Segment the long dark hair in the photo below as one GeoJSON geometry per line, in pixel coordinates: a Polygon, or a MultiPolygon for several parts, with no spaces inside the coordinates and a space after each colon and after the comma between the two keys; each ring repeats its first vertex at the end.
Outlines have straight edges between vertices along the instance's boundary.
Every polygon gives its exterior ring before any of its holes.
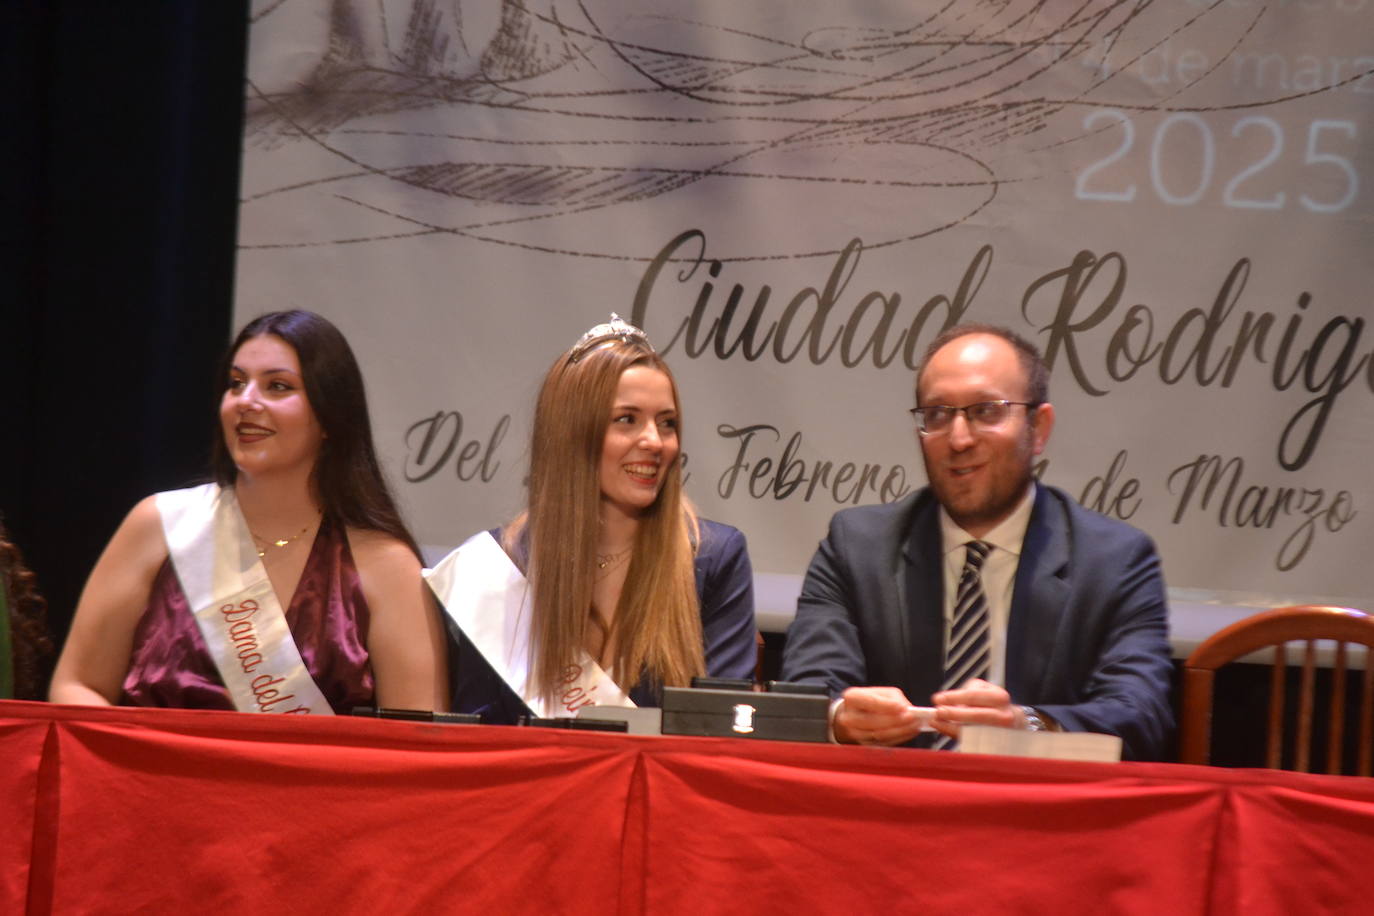
{"type": "MultiPolygon", "coordinates": [[[[266,313],[248,323],[239,333],[222,360],[219,378],[226,385],[236,353],[248,339],[274,334],[294,348],[299,361],[306,397],[325,435],[312,475],[313,493],[329,520],[353,528],[379,531],[402,541],[420,558],[419,548],[401,517],[380,466],[374,447],[363,379],[356,358],[342,333],[324,317],[304,309],[266,313]]],[[[217,432],[212,443],[212,472],[220,486],[232,486],[238,473],[221,432],[217,432]]]]}
{"type": "Polygon", "coordinates": [[[45,692],[44,687],[53,651],[53,644],[46,627],[46,602],[38,592],[34,575],[25,565],[19,549],[11,542],[0,519],[0,590],[5,591],[8,620],[0,620],[0,626],[10,627],[11,646],[12,662],[14,699],[41,700],[45,692]]]}

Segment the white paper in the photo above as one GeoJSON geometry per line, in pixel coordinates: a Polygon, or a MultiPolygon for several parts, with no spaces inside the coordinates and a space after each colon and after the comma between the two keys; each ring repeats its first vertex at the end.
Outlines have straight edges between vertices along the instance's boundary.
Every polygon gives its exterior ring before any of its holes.
{"type": "Polygon", "coordinates": [[[1078,732],[1032,732],[992,726],[966,726],[961,729],[961,736],[957,748],[960,752],[1036,758],[1101,762],[1119,762],[1121,758],[1122,740],[1116,736],[1078,732]]]}

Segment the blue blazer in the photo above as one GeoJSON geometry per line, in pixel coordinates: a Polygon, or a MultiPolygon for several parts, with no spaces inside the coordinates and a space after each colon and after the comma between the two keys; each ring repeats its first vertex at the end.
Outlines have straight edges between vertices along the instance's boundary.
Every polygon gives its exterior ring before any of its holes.
{"type": "MultiPolygon", "coordinates": [[[[700,539],[694,564],[697,591],[700,607],[707,674],[720,677],[752,678],[757,655],[752,571],[744,535],[733,527],[700,518],[700,539]]],[[[450,637],[449,660],[453,711],[480,713],[487,724],[514,724],[520,716],[530,713],[522,701],[505,683],[445,614],[450,637]]],[[[629,691],[630,698],[639,706],[660,706],[661,690],[655,685],[643,681],[629,691]]],[[[500,542],[500,530],[491,533],[500,542]]]]}
{"type": "MultiPolygon", "coordinates": [[[[1120,735],[1127,759],[1162,759],[1174,724],[1169,697],[1172,667],[1163,576],[1151,538],[1133,527],[1084,509],[1059,489],[1038,485],[1016,575],[1008,625],[1005,685],[1015,703],[1041,708],[1069,730],[1120,735]]],[[[825,684],[833,696],[850,686],[898,686],[914,704],[927,704],[941,684],[944,654],[944,586],[938,504],[927,487],[895,503],[846,509],[836,514],[811,563],[784,650],[783,679],[825,684]]]]}

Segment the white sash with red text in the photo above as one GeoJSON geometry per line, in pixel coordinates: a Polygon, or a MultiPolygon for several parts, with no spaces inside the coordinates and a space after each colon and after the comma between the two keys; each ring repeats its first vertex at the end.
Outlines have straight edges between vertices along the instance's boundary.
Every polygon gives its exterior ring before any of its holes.
{"type": "Polygon", "coordinates": [[[555,701],[547,704],[529,684],[530,647],[529,643],[529,583],[490,532],[481,532],[465,542],[424,575],[449,617],[512,691],[516,693],[536,717],[573,717],[581,707],[591,705],[632,707],[636,705],[586,651],[563,675],[555,701]]]}
{"type": "Polygon", "coordinates": [[[205,642],[236,709],[248,712],[330,715],[334,712],[306,669],[277,598],[231,489],[210,485],[160,493],[156,497],[170,559],[205,642]]]}

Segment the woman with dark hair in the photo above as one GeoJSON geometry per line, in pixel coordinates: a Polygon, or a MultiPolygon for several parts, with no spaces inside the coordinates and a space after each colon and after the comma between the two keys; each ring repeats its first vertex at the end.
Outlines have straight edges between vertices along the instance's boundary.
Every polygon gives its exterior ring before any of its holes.
{"type": "Polygon", "coordinates": [[[295,714],[345,712],[358,705],[441,710],[448,702],[442,627],[420,578],[420,555],[393,502],[375,454],[361,372],[339,329],[315,313],[295,310],[262,315],[243,328],[225,357],[219,431],[213,446],[214,483],[154,495],[137,504],[114,535],[85,587],[49,691],[53,702],[228,709],[295,714]]]}
{"type": "Polygon", "coordinates": [[[0,698],[36,700],[42,697],[42,682],[54,648],[46,627],[46,601],[38,592],[34,575],[26,566],[19,548],[10,541],[2,520],[0,520],[0,698]]]}
{"type": "Polygon", "coordinates": [[[501,532],[483,532],[464,543],[435,568],[429,580],[457,629],[459,647],[454,672],[454,710],[481,713],[488,722],[509,722],[524,714],[569,716],[585,705],[659,705],[662,686],[687,686],[694,675],[749,678],[756,659],[752,575],[743,535],[735,529],[697,517],[682,491],[679,402],[673,377],[642,331],[613,316],[610,323],[597,326],[554,362],[538,396],[532,434],[528,508],[501,532]]]}

